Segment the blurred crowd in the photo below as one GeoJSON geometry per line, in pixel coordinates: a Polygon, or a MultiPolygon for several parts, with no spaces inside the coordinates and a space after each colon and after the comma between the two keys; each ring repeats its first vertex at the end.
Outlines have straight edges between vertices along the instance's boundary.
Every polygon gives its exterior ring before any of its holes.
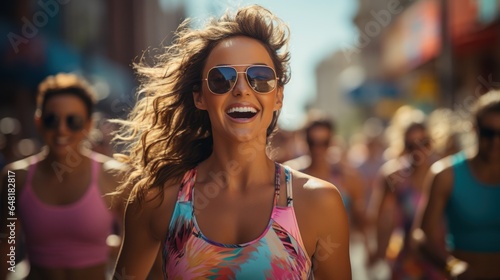
{"type": "MultiPolygon", "coordinates": [[[[333,183],[339,189],[349,216],[351,227],[351,256],[353,279],[446,279],[446,274],[424,258],[415,245],[419,238],[417,219],[425,201],[424,197],[431,173],[431,166],[440,160],[457,154],[476,153],[484,137],[497,144],[491,152],[498,153],[498,137],[495,133],[485,136],[483,132],[477,130],[477,122],[474,110],[457,112],[446,108],[439,108],[427,114],[415,107],[404,105],[399,108],[389,120],[368,118],[355,134],[346,137],[337,133],[335,119],[326,112],[310,110],[302,128],[292,131],[279,129],[272,138],[269,149],[270,157],[295,169],[333,183]]],[[[28,138],[18,119],[5,116],[0,122],[0,156],[2,168],[8,163],[36,154],[42,149],[42,142],[36,138],[28,138]]],[[[111,156],[121,148],[112,144],[112,136],[117,127],[102,112],[96,111],[92,114],[93,126],[85,136],[84,147],[98,154],[111,156]]],[[[439,227],[440,240],[446,241],[446,222],[439,227]]],[[[497,118],[493,122],[495,126],[500,126],[497,118]]],[[[448,246],[442,243],[443,251],[448,246]]],[[[69,118],[66,125],[71,128],[69,118]]]]}
{"type": "MultiPolygon", "coordinates": [[[[351,223],[351,260],[354,279],[447,279],[441,263],[437,265],[433,255],[425,255],[420,246],[425,242],[425,233],[421,231],[422,216],[427,215],[430,207],[427,203],[436,188],[445,188],[445,184],[438,182],[433,177],[442,162],[454,162],[461,155],[465,158],[481,157],[482,153],[492,153],[485,159],[492,164],[484,169],[498,174],[498,137],[486,137],[480,133],[481,122],[479,113],[471,107],[469,112],[439,108],[428,114],[410,105],[402,105],[388,121],[375,118],[367,119],[359,131],[348,138],[336,133],[335,120],[325,112],[311,110],[305,128],[294,131],[279,131],[272,140],[274,156],[277,160],[304,172],[335,184],[342,195],[351,223]],[[485,141],[489,143],[489,150],[485,150],[485,141]]],[[[452,220],[450,209],[438,213],[439,221],[428,235],[433,235],[438,251],[457,250],[457,246],[450,241],[454,236],[449,234],[445,217],[452,220]]],[[[452,195],[443,197],[444,205],[453,208],[452,195]]],[[[486,179],[476,177],[476,181],[468,181],[473,189],[486,179]]],[[[458,224],[459,228],[470,222],[466,218],[458,224]]],[[[494,205],[494,201],[483,201],[490,206],[494,205]]],[[[493,187],[498,185],[498,181],[492,180],[493,187]]],[[[498,200],[498,190],[493,190],[494,194],[498,200]]],[[[499,243],[499,239],[492,239],[492,243],[499,243]]],[[[475,190],[468,195],[476,196],[475,190]]],[[[500,125],[497,118],[495,126],[500,125]]],[[[473,170],[475,164],[469,163],[473,170]]],[[[453,186],[460,184],[456,181],[453,186]]]]}
{"type": "MultiPolygon", "coordinates": [[[[465,279],[500,279],[500,222],[498,213],[500,205],[500,120],[498,83],[493,82],[496,64],[486,56],[480,62],[481,73],[460,82],[467,85],[449,107],[437,107],[437,101],[421,104],[402,99],[388,107],[370,93],[364,108],[343,108],[341,113],[309,108],[303,125],[293,130],[280,127],[270,140],[268,152],[272,159],[299,171],[332,183],[338,188],[349,216],[350,230],[350,250],[353,279],[448,279],[460,275],[465,279]],[[345,130],[340,127],[350,115],[349,110],[368,109],[378,117],[367,117],[358,125],[345,130]],[[481,84],[476,91],[467,90],[478,85],[477,79],[481,84]]],[[[126,17],[120,1],[109,1],[111,21],[121,33],[110,40],[110,53],[118,57],[123,56],[122,65],[118,66],[101,57],[98,42],[107,36],[96,23],[89,34],[78,33],[77,25],[63,29],[80,49],[76,52],[51,34],[61,32],[62,15],[49,14],[63,4],[38,8],[37,12],[46,11],[53,19],[35,31],[23,15],[32,9],[26,0],[9,3],[1,14],[0,30],[21,30],[18,19],[23,18],[22,32],[32,32],[29,44],[11,35],[0,47],[2,66],[0,116],[0,170],[10,170],[13,162],[23,162],[27,178],[34,174],[34,168],[46,146],[53,150],[67,139],[46,140],[56,128],[81,133],[82,145],[73,148],[87,151],[77,156],[90,164],[78,166],[78,172],[70,173],[76,186],[85,178],[112,191],[120,179],[107,174],[114,154],[122,152],[124,148],[111,140],[118,126],[112,119],[124,119],[136,101],[132,95],[134,84],[130,69],[131,54],[136,55],[142,51],[143,38],[121,25],[133,23],[126,17]],[[86,78],[97,95],[92,109],[69,105],[48,107],[36,100],[36,88],[42,80],[59,72],[71,72],[86,78]],[[82,116],[90,112],[80,125],[73,115],[81,109],[82,116]],[[35,115],[40,106],[51,114],[35,115]],[[129,43],[128,34],[133,33],[135,43],[129,43]]],[[[113,229],[106,244],[112,249],[108,259],[98,265],[110,275],[117,252],[123,209],[113,209],[110,214],[103,210],[102,216],[109,215],[113,229]]],[[[6,279],[23,279],[30,270],[22,243],[17,249],[18,271],[6,279]]],[[[458,69],[470,71],[470,60],[460,59],[458,69]]],[[[436,92],[436,97],[443,95],[432,82],[433,87],[415,90],[436,92]]],[[[50,202],[55,197],[48,191],[37,191],[50,202]]],[[[96,1],[91,1],[92,11],[105,11],[96,1]]],[[[73,194],[69,194],[53,204],[65,205],[73,194]]],[[[329,96],[344,94],[325,86],[329,96]]],[[[48,185],[53,176],[42,177],[36,179],[48,185]]],[[[374,9],[366,8],[366,17],[370,19],[374,9]]],[[[159,272],[153,270],[149,279],[157,279],[159,272]]],[[[318,104],[328,107],[333,105],[318,99],[318,104]]],[[[373,63],[374,72],[379,71],[380,64],[373,63]]],[[[151,3],[146,12],[157,10],[151,3]]],[[[18,186],[25,185],[18,175],[18,186]]],[[[70,11],[77,11],[80,6],[74,5],[70,11]]],[[[366,52],[371,55],[380,56],[378,52],[366,52]]],[[[402,96],[411,95],[415,92],[405,92],[402,96]]],[[[383,88],[381,92],[387,95],[389,91],[383,88]]],[[[163,24],[150,24],[157,26],[160,30],[163,24]]],[[[36,193],[36,184],[31,184],[36,193]]],[[[112,204],[105,198],[107,206],[112,204]]],[[[330,75],[324,80],[330,82],[330,75]]]]}

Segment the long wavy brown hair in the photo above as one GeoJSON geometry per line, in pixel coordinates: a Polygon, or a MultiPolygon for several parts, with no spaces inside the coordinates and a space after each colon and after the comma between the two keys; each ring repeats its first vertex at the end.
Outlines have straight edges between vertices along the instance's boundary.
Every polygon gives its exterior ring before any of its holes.
{"type": "MultiPolygon", "coordinates": [[[[163,49],[161,54],[156,56],[156,65],[148,66],[142,61],[134,65],[139,77],[141,85],[138,92],[138,101],[126,120],[119,121],[121,128],[115,139],[126,146],[126,154],[117,155],[117,159],[121,160],[131,167],[117,193],[130,192],[129,201],[137,200],[141,204],[150,188],[159,188],[161,197],[166,182],[178,182],[187,171],[209,157],[213,148],[213,141],[210,121],[206,111],[197,109],[194,104],[193,92],[200,89],[203,69],[207,58],[214,47],[222,40],[236,36],[246,36],[262,42],[272,59],[279,80],[278,85],[283,87],[290,79],[289,64],[290,55],[288,51],[289,30],[287,25],[268,10],[258,5],[253,5],[239,9],[236,13],[226,12],[222,17],[210,19],[202,29],[189,28],[190,20],[185,20],[176,31],[173,44],[163,49]]],[[[274,114],[271,124],[266,131],[268,139],[276,128],[279,111],[274,114]]]]}

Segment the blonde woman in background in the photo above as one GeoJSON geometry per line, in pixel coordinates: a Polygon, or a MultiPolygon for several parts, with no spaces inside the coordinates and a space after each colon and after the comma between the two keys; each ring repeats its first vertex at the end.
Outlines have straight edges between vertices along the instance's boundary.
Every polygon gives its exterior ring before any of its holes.
{"type": "Polygon", "coordinates": [[[413,224],[417,208],[423,193],[424,180],[432,163],[436,160],[432,147],[432,142],[427,129],[423,112],[405,105],[397,111],[391,120],[391,124],[386,131],[389,143],[389,151],[393,157],[381,167],[370,204],[371,220],[375,227],[377,244],[377,249],[370,254],[369,265],[372,265],[379,260],[384,260],[388,257],[393,258],[390,263],[392,279],[440,279],[444,276],[421,258],[413,247],[411,237],[413,224]],[[391,236],[400,238],[399,244],[395,242],[396,238],[391,240],[391,236]],[[386,253],[392,254],[387,257],[386,253]]]}

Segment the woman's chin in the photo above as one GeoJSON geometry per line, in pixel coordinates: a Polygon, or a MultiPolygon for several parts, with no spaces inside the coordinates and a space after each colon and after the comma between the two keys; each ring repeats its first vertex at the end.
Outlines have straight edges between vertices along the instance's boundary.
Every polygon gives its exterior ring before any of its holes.
{"type": "Polygon", "coordinates": [[[77,147],[73,146],[75,145],[64,144],[66,145],[55,144],[54,145],[50,145],[49,150],[52,155],[57,158],[64,158],[69,155],[77,153],[77,147]]]}

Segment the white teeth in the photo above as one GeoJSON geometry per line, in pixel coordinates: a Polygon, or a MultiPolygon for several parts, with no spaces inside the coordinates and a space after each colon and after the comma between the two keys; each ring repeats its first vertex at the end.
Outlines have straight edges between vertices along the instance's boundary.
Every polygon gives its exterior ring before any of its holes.
{"type": "Polygon", "coordinates": [[[227,113],[240,112],[246,112],[257,113],[257,110],[255,108],[251,107],[233,107],[228,110],[227,113]]]}

